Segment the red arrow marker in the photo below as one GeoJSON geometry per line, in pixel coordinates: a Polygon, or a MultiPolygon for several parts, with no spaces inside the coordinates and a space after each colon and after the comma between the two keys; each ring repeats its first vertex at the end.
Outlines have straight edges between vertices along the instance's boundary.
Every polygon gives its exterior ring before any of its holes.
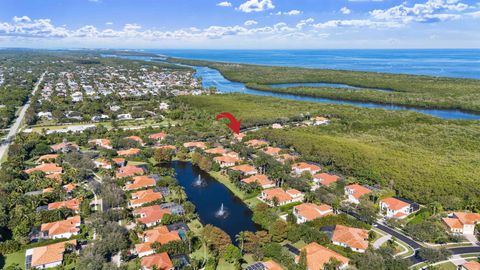
{"type": "Polygon", "coordinates": [[[216,116],[216,120],[222,119],[223,118],[227,118],[230,120],[230,124],[226,125],[236,134],[238,134],[240,133],[240,129],[241,121],[237,120],[233,115],[227,112],[222,112],[216,116]]]}

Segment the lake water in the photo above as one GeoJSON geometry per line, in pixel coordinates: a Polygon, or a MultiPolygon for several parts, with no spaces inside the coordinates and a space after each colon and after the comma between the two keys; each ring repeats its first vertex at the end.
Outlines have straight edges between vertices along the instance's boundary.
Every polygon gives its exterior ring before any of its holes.
{"type": "MultiPolygon", "coordinates": [[[[332,104],[347,105],[376,109],[397,110],[409,110],[425,114],[444,119],[480,120],[480,114],[474,114],[456,110],[424,109],[420,108],[416,108],[398,105],[392,105],[364,102],[349,101],[303,96],[299,95],[278,93],[258,90],[248,88],[242,83],[230,81],[228,80],[217,70],[206,67],[192,66],[196,71],[195,77],[202,77],[202,83],[204,88],[212,87],[216,87],[217,90],[224,93],[229,93],[238,92],[248,94],[264,96],[270,96],[284,99],[322,103],[332,104]]],[[[122,56],[104,55],[137,60],[154,61],[160,61],[163,59],[140,56],[122,56]]]]}
{"type": "Polygon", "coordinates": [[[192,202],[196,207],[197,212],[203,224],[211,224],[224,230],[234,241],[237,234],[242,231],[257,231],[257,226],[252,220],[252,211],[224,185],[217,181],[208,174],[197,167],[188,162],[173,161],[172,166],[176,172],[176,177],[180,185],[183,186],[188,197],[188,200],[192,202]],[[226,214],[222,217],[218,217],[217,213],[223,203],[226,214]],[[203,181],[201,185],[196,185],[199,175],[203,181]]]}
{"type": "Polygon", "coordinates": [[[377,49],[373,50],[146,50],[150,52],[175,57],[216,61],[281,66],[287,66],[365,71],[437,76],[468,78],[480,79],[480,49],[423,49],[389,50],[377,49]]]}

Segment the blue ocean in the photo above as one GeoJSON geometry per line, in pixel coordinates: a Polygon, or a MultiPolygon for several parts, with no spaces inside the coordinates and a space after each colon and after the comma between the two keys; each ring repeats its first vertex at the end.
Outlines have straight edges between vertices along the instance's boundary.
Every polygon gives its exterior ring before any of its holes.
{"type": "Polygon", "coordinates": [[[311,68],[321,68],[377,72],[398,73],[437,76],[480,79],[480,49],[410,49],[394,50],[376,49],[374,50],[145,50],[149,52],[175,57],[205,60],[231,62],[253,64],[302,67],[311,68]]]}

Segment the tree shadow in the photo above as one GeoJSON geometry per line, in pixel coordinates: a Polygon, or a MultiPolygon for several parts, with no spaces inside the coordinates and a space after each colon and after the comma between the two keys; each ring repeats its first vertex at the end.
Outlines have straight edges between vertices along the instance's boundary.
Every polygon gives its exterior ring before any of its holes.
{"type": "Polygon", "coordinates": [[[4,269],[5,265],[5,258],[4,256],[0,254],[0,269],[4,269]]]}

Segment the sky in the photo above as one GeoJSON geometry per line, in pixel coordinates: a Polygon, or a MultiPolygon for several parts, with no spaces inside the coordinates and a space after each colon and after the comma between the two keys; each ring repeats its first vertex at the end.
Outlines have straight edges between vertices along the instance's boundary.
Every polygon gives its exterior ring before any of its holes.
{"type": "Polygon", "coordinates": [[[0,47],[61,48],[211,49],[342,49],[383,48],[393,49],[410,48],[480,48],[480,0],[279,0],[66,0],[0,0],[0,47]]]}

